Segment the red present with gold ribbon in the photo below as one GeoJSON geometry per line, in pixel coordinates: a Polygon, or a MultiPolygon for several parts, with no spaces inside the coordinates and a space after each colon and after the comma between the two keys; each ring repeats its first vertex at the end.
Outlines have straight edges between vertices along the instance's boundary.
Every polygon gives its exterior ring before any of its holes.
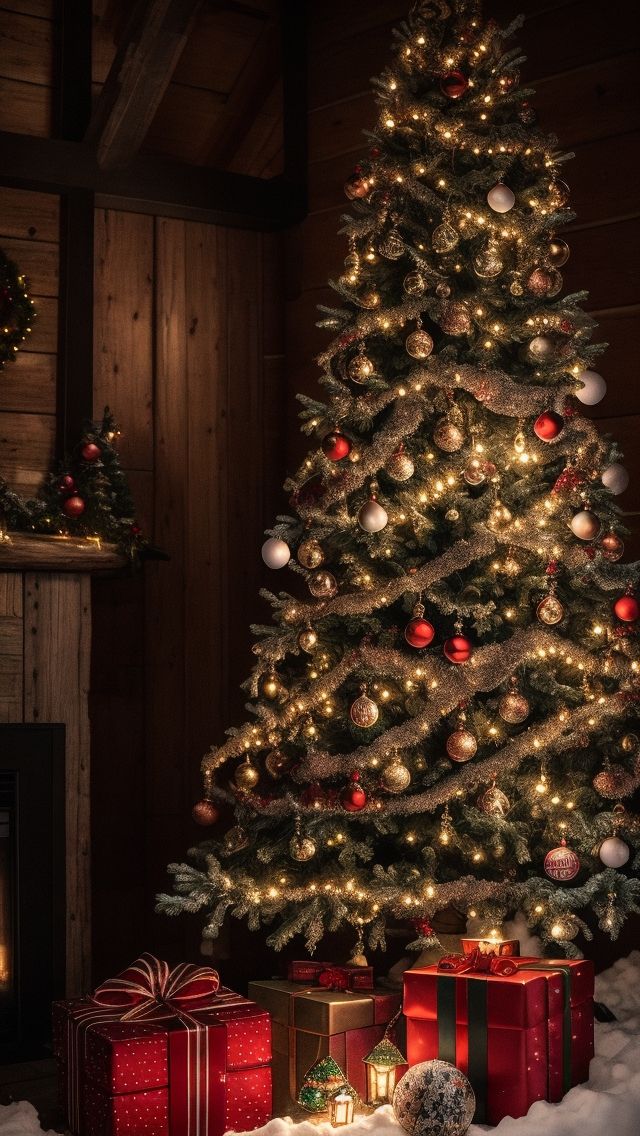
{"type": "Polygon", "coordinates": [[[554,960],[488,956],[477,953],[467,956],[446,956],[436,965],[404,972],[404,1013],[407,1019],[407,1052],[409,1064],[439,1058],[453,1063],[469,1077],[476,1095],[476,1123],[498,1124],[504,1116],[523,1117],[535,1100],[559,1101],[571,1086],[587,1080],[593,1049],[593,964],[586,960],[554,960]]]}
{"type": "Polygon", "coordinates": [[[264,1125],[271,1117],[271,1035],[269,1015],[254,1003],[219,985],[218,973],[209,968],[183,964],[174,969],[150,955],[144,955],[119,976],[104,983],[88,998],[54,1004],[54,1041],[68,1126],[76,1136],[220,1136],[230,1129],[247,1130],[264,1125]]]}

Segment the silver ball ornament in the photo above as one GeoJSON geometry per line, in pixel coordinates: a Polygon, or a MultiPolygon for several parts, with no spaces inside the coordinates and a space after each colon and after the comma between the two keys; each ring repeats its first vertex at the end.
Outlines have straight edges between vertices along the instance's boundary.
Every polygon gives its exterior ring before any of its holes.
{"type": "Polygon", "coordinates": [[[575,514],[570,523],[570,527],[575,536],[584,541],[590,541],[594,539],[600,531],[601,523],[597,515],[590,510],[584,509],[575,514]]]}
{"type": "Polygon", "coordinates": [[[400,449],[390,456],[385,465],[385,471],[390,478],[397,482],[403,482],[411,478],[415,471],[415,466],[413,461],[409,455],[400,449]]]}
{"type": "Polygon", "coordinates": [[[529,342],[528,349],[531,355],[537,360],[541,362],[545,361],[551,358],[554,352],[554,344],[552,340],[546,336],[536,336],[529,342]]]}
{"type": "Polygon", "coordinates": [[[630,850],[627,844],[623,840],[616,836],[612,836],[605,839],[600,846],[598,854],[601,861],[606,867],[617,869],[623,866],[628,862],[630,855],[630,850]]]}
{"type": "Polygon", "coordinates": [[[261,551],[263,561],[269,567],[273,569],[279,569],[287,565],[291,557],[291,553],[288,545],[281,539],[272,537],[266,540],[263,545],[261,551]]]}
{"type": "Polygon", "coordinates": [[[576,380],[583,385],[575,393],[578,400],[585,405],[590,406],[596,405],[604,398],[607,388],[604,378],[597,372],[590,370],[585,370],[579,373],[576,380]]]}
{"type": "Polygon", "coordinates": [[[604,486],[614,495],[618,495],[622,493],[627,489],[630,479],[629,474],[625,467],[620,463],[614,462],[605,469],[601,476],[601,480],[604,486]]]}
{"type": "Polygon", "coordinates": [[[371,498],[363,504],[358,513],[358,525],[365,531],[371,533],[375,533],[380,531],[385,528],[388,522],[388,515],[386,511],[374,498],[371,498]]]}
{"type": "Polygon", "coordinates": [[[498,183],[487,193],[487,201],[490,207],[494,212],[501,213],[505,213],[511,210],[515,204],[516,199],[514,194],[510,188],[502,183],[498,183]]]}

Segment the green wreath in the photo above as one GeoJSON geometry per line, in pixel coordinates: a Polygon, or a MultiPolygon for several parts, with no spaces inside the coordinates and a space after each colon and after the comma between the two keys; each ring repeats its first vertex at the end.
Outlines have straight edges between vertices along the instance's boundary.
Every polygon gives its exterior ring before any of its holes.
{"type": "Polygon", "coordinates": [[[26,287],[25,277],[19,273],[17,266],[5,256],[4,252],[0,249],[0,368],[8,361],[14,361],[21,345],[31,331],[31,325],[36,314],[33,302],[29,297],[26,287]]]}

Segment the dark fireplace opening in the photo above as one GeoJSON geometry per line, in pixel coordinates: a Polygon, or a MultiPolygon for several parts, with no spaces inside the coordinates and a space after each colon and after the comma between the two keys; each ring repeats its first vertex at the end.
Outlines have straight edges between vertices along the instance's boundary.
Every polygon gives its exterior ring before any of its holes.
{"type": "Polygon", "coordinates": [[[61,725],[15,725],[0,725],[0,1062],[24,1061],[46,1056],[51,1052],[51,1000],[64,995],[65,955],[65,817],[64,766],[65,727],[61,725]]]}

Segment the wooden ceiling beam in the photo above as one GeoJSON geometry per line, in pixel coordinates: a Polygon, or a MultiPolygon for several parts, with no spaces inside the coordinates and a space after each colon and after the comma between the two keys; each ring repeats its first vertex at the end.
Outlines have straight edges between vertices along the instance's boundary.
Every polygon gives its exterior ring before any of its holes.
{"type": "Polygon", "coordinates": [[[173,74],[186,42],[202,0],[136,0],[114,60],[97,102],[87,132],[86,141],[96,146],[98,162],[103,169],[125,167],[138,152],[173,74]]]}

